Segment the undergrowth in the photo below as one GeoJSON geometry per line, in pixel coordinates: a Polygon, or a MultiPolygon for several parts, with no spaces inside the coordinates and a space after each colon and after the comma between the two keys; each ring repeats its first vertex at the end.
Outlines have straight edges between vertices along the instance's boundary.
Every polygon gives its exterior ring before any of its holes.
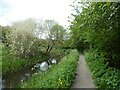
{"type": "Polygon", "coordinates": [[[0,47],[2,47],[2,56],[1,54],[2,60],[2,75],[4,76],[10,73],[15,72],[19,69],[21,69],[26,66],[29,65],[35,64],[36,63],[47,59],[48,57],[44,55],[45,56],[42,55],[38,56],[28,59],[18,58],[10,54],[9,48],[5,47],[4,45],[0,44],[0,47]]]}
{"type": "Polygon", "coordinates": [[[113,88],[117,90],[120,89],[120,70],[118,69],[113,68],[109,66],[107,62],[105,62],[106,60],[105,56],[104,58],[105,54],[106,53],[102,52],[93,50],[92,51],[86,52],[85,57],[86,55],[86,60],[89,66],[92,73],[92,75],[94,79],[95,83],[98,88],[113,88]]]}

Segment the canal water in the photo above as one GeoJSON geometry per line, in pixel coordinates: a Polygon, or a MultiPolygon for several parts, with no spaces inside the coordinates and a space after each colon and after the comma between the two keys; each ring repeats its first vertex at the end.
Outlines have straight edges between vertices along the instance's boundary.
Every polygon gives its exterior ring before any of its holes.
{"type": "Polygon", "coordinates": [[[5,77],[2,78],[2,88],[13,88],[19,84],[20,82],[25,81],[29,78],[32,77],[30,76],[36,73],[48,70],[53,64],[57,64],[59,62],[57,60],[53,58],[54,59],[49,59],[46,63],[46,61],[41,62],[43,63],[36,63],[35,65],[27,66],[24,68],[20,70],[19,70],[16,72],[11,73],[5,77]]]}

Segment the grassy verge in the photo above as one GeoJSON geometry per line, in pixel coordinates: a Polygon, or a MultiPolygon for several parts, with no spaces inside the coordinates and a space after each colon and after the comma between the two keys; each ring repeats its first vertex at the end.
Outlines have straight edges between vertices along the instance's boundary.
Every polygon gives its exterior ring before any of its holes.
{"type": "Polygon", "coordinates": [[[2,59],[2,75],[4,76],[12,72],[18,71],[17,70],[22,68],[28,65],[31,65],[36,63],[47,59],[48,57],[44,55],[37,56],[30,59],[23,59],[19,58],[19,59],[11,55],[10,56],[9,49],[5,47],[3,46],[5,45],[0,44],[0,47],[2,47],[2,57],[1,55],[2,59]]]}
{"type": "Polygon", "coordinates": [[[98,88],[114,88],[118,90],[118,87],[120,90],[120,70],[113,68],[109,67],[107,63],[105,63],[105,59],[107,59],[103,56],[106,54],[102,52],[98,52],[94,50],[95,51],[91,51],[87,52],[85,56],[86,56],[86,60],[89,66],[92,73],[92,75],[94,79],[95,83],[98,88]]]}
{"type": "Polygon", "coordinates": [[[48,71],[35,74],[29,79],[28,80],[27,82],[22,82],[19,86],[19,87],[24,88],[70,88],[71,85],[73,80],[74,80],[74,75],[77,67],[77,63],[79,55],[77,51],[76,50],[72,50],[68,55],[62,58],[61,62],[60,62],[56,65],[55,65],[50,69],[48,71]]]}

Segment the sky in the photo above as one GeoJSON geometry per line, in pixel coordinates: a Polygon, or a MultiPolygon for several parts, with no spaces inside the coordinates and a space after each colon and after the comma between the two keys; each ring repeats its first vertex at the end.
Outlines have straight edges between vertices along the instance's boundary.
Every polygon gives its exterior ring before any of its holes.
{"type": "Polygon", "coordinates": [[[10,24],[14,21],[23,20],[29,18],[47,19],[51,19],[56,21],[61,25],[65,26],[69,24],[67,21],[68,19],[68,15],[69,17],[72,11],[71,7],[69,5],[75,0],[0,0],[0,25],[6,26],[7,25],[12,25],[10,24]]]}

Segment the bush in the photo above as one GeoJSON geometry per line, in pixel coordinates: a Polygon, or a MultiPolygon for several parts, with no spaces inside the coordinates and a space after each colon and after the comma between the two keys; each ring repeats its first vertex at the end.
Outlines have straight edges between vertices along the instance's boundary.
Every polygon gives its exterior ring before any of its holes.
{"type": "Polygon", "coordinates": [[[79,54],[78,53],[76,50],[73,50],[69,53],[71,54],[69,54],[62,59],[60,63],[57,64],[59,65],[54,65],[52,68],[45,72],[42,72],[41,74],[41,72],[34,75],[26,82],[21,82],[21,85],[20,83],[19,87],[24,88],[70,88],[71,85],[73,80],[74,80],[74,76],[77,66],[77,62],[79,54]]]}
{"type": "Polygon", "coordinates": [[[119,78],[120,74],[120,70],[113,68],[112,68],[107,65],[109,64],[105,62],[106,57],[105,59],[104,54],[103,52],[98,52],[94,50],[92,51],[90,51],[85,54],[86,58],[86,60],[89,66],[92,73],[92,75],[94,79],[95,83],[98,88],[118,88],[116,89],[120,88],[120,76],[119,78]]]}
{"type": "Polygon", "coordinates": [[[27,65],[35,64],[36,63],[41,61],[41,63],[44,59],[45,61],[45,57],[47,60],[48,57],[42,54],[38,56],[28,59],[24,59],[15,57],[14,56],[10,54],[9,48],[5,47],[4,45],[0,44],[0,49],[2,46],[2,57],[1,55],[2,59],[2,72],[3,76],[9,74],[9,73],[17,71],[17,70],[22,68],[26,66],[27,65]]]}
{"type": "Polygon", "coordinates": [[[40,43],[40,41],[36,35],[35,34],[36,26],[36,22],[34,20],[30,19],[28,19],[28,20],[16,22],[13,23],[11,27],[10,34],[9,32],[6,36],[8,42],[9,42],[8,44],[11,49],[11,53],[14,55],[18,56],[19,57],[23,57],[23,58],[32,56],[37,55],[38,55],[40,43]]]}

